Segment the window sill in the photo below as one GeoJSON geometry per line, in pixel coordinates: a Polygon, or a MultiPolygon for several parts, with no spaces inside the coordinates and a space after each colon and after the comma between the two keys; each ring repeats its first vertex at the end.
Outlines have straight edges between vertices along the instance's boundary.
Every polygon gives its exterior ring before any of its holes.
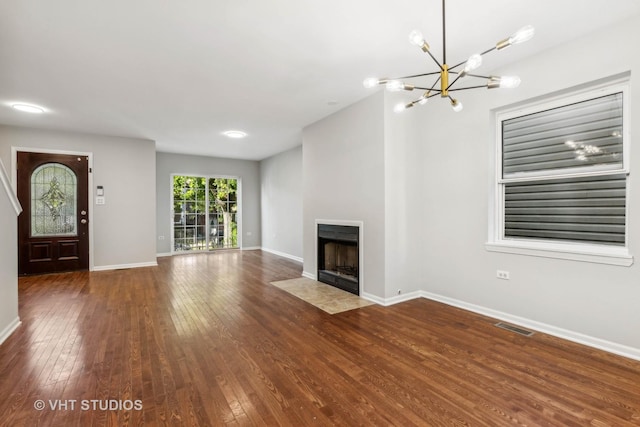
{"type": "Polygon", "coordinates": [[[504,240],[499,242],[486,242],[485,247],[488,251],[541,257],[559,259],[596,263],[629,267],[633,264],[634,258],[629,253],[627,248],[610,248],[587,245],[555,244],[536,242],[530,242],[508,241],[504,240]]]}

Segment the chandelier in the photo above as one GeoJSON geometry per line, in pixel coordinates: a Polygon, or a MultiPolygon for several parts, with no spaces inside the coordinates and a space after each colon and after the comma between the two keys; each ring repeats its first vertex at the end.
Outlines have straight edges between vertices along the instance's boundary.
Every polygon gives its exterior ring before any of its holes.
{"type": "Polygon", "coordinates": [[[513,45],[524,42],[532,38],[534,34],[534,28],[529,25],[522,28],[509,37],[500,41],[493,47],[483,52],[471,55],[467,60],[450,67],[447,65],[446,56],[445,0],[442,0],[442,11],[443,53],[442,64],[431,53],[429,44],[425,41],[421,31],[413,30],[409,35],[409,41],[420,48],[423,52],[428,54],[438,67],[438,71],[395,78],[368,78],[363,81],[364,88],[371,88],[383,84],[389,92],[420,90],[424,92],[419,98],[411,102],[397,104],[394,108],[394,112],[401,112],[418,104],[423,105],[432,97],[439,95],[443,98],[448,98],[454,111],[459,112],[463,107],[462,103],[451,95],[450,92],[482,88],[492,89],[497,88],[514,88],[519,86],[520,78],[516,76],[483,76],[471,72],[482,65],[482,59],[484,55],[495,50],[501,50],[513,45]],[[428,87],[411,84],[404,81],[414,81],[419,78],[437,76],[436,80],[428,87]],[[454,87],[454,85],[463,83],[471,79],[469,78],[485,80],[484,84],[470,84],[460,87],[454,87]]]}

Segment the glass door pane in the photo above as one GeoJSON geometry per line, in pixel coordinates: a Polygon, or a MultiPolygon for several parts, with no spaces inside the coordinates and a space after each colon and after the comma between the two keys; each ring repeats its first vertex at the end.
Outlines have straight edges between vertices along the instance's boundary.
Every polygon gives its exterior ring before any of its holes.
{"type": "Polygon", "coordinates": [[[36,168],[31,176],[31,237],[56,236],[77,236],[76,206],[77,202],[77,179],[75,173],[67,166],[57,163],[48,163],[36,168]]]}
{"type": "Polygon", "coordinates": [[[237,224],[238,206],[237,200],[238,196],[237,179],[229,178],[211,178],[191,176],[173,176],[173,252],[213,250],[217,249],[238,248],[237,224]]]}
{"type": "Polygon", "coordinates": [[[174,176],[173,181],[173,212],[174,244],[174,251],[178,252],[185,251],[201,250],[206,249],[206,179],[202,177],[182,176],[174,176]]]}
{"type": "Polygon", "coordinates": [[[209,205],[208,209],[209,215],[209,249],[238,248],[237,223],[237,179],[229,178],[209,178],[209,205]]]}

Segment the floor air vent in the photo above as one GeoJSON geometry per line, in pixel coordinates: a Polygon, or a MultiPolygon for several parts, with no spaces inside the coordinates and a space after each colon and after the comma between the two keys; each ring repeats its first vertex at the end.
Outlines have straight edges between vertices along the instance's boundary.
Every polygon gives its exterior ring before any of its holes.
{"type": "Polygon", "coordinates": [[[534,332],[515,326],[501,322],[498,323],[494,325],[497,326],[497,327],[517,333],[524,336],[531,336],[535,333],[534,332]]]}

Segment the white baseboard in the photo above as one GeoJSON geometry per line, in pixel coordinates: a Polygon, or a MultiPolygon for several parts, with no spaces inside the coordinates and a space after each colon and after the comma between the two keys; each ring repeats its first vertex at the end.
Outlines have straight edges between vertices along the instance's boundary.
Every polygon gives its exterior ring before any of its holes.
{"type": "Polygon", "coordinates": [[[386,300],[375,295],[364,292],[363,291],[360,295],[361,298],[371,301],[379,305],[386,306],[386,300]]]}
{"type": "Polygon", "coordinates": [[[286,258],[302,263],[303,262],[303,258],[289,254],[275,250],[267,248],[262,247],[262,251],[286,258]]]}
{"type": "Polygon", "coordinates": [[[254,246],[252,247],[242,247],[241,250],[258,250],[262,249],[262,248],[258,246],[254,246]]]}
{"type": "Polygon", "coordinates": [[[93,271],[102,271],[122,269],[136,268],[158,266],[157,261],[152,261],[154,262],[136,263],[116,265],[98,266],[94,266],[93,271]]]}
{"type": "Polygon", "coordinates": [[[563,339],[636,360],[640,360],[640,349],[604,340],[573,331],[568,330],[529,319],[517,316],[447,297],[424,291],[420,291],[422,297],[467,310],[476,313],[490,317],[544,333],[563,339]]]}
{"type": "Polygon", "coordinates": [[[157,258],[164,257],[169,257],[173,255],[170,251],[169,253],[157,253],[156,256],[157,258]]]}
{"type": "Polygon", "coordinates": [[[20,317],[16,317],[11,323],[0,332],[0,346],[21,324],[20,317]]]}
{"type": "Polygon", "coordinates": [[[317,275],[315,274],[304,271],[302,273],[302,277],[305,277],[312,280],[317,280],[317,275]]]}
{"type": "Polygon", "coordinates": [[[371,301],[375,302],[380,305],[387,306],[393,305],[399,303],[422,297],[421,291],[415,291],[406,294],[402,294],[388,298],[382,298],[375,295],[363,292],[360,296],[371,301]]]}
{"type": "MultiPolygon", "coordinates": [[[[389,298],[383,298],[370,294],[364,293],[360,296],[381,305],[388,306],[417,298],[424,298],[436,301],[489,317],[560,338],[635,360],[640,361],[640,349],[601,339],[540,322],[506,313],[436,294],[424,291],[417,291],[406,294],[396,296],[389,298]]],[[[312,278],[308,276],[303,272],[303,276],[312,278]]]]}

